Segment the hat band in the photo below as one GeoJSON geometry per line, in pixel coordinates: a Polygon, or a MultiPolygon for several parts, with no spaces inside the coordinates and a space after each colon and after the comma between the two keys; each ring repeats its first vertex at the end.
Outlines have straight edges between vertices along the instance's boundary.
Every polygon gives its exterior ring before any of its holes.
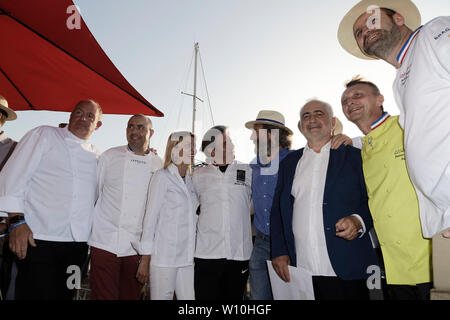
{"type": "Polygon", "coordinates": [[[284,126],[284,123],[270,119],[262,118],[257,118],[256,121],[266,121],[278,124],[284,126]]]}

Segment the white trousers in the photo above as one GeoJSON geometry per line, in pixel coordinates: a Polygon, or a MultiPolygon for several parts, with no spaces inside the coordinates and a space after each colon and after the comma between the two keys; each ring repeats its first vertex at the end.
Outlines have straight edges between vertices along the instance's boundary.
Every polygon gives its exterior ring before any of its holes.
{"type": "Polygon", "coordinates": [[[159,267],[151,265],[150,268],[150,298],[153,300],[173,300],[174,291],[176,294],[177,300],[195,300],[194,285],[194,265],[185,267],[159,267]]]}

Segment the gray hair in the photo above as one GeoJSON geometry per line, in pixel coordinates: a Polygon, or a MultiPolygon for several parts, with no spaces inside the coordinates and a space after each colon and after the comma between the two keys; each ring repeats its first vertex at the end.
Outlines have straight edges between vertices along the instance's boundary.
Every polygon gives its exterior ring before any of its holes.
{"type": "Polygon", "coordinates": [[[330,104],[326,102],[322,101],[318,99],[313,98],[313,99],[308,100],[302,107],[300,110],[300,126],[302,123],[302,115],[304,108],[308,105],[312,103],[318,104],[324,107],[325,108],[331,123],[334,116],[333,110],[330,104]]]}

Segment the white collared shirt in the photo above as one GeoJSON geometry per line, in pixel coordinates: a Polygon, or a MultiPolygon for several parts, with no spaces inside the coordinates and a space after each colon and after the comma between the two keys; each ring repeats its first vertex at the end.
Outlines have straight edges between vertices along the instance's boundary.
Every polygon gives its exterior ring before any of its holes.
{"type": "Polygon", "coordinates": [[[250,259],[252,248],[252,239],[250,213],[251,201],[251,179],[252,175],[250,166],[234,161],[223,174],[217,166],[210,165],[196,169],[193,175],[194,186],[200,202],[200,212],[197,225],[197,237],[195,257],[206,259],[223,259],[243,261],[250,259]]]}
{"type": "Polygon", "coordinates": [[[97,197],[96,186],[96,175],[98,151],[90,143],[75,136],[67,129],[46,126],[42,126],[29,131],[21,140],[0,174],[0,210],[9,213],[24,213],[28,225],[32,231],[35,239],[64,242],[87,242],[91,229],[93,208],[97,197]]]}
{"type": "Polygon", "coordinates": [[[309,270],[313,275],[330,276],[336,276],[331,264],[328,254],[324,230],[323,217],[323,202],[325,185],[329,159],[331,142],[329,142],[317,153],[306,145],[302,156],[297,165],[293,182],[291,194],[295,199],[294,203],[292,224],[295,241],[297,260],[297,265],[309,270]]]}
{"type": "Polygon", "coordinates": [[[98,189],[99,196],[95,206],[92,230],[88,245],[113,253],[120,257],[138,254],[130,243],[140,241],[143,221],[147,200],[148,187],[153,173],[162,167],[162,160],[156,155],[151,152],[144,156],[136,155],[125,146],[108,149],[100,156],[97,173],[98,189]]]}
{"type": "Polygon", "coordinates": [[[195,227],[197,218],[195,213],[198,203],[193,189],[191,177],[187,173],[184,180],[180,175],[177,168],[174,164],[170,164],[168,168],[157,171],[152,177],[149,188],[147,205],[145,214],[141,242],[132,246],[139,248],[139,253],[143,255],[151,255],[151,265],[161,267],[181,267],[193,265],[194,250],[195,244],[195,227]]]}
{"type": "Polygon", "coordinates": [[[399,122],[405,131],[404,136],[406,160],[409,173],[417,194],[419,202],[422,230],[425,237],[431,237],[438,232],[450,226],[450,131],[449,127],[450,119],[450,17],[439,17],[429,22],[415,32],[400,53],[398,58],[402,64],[398,70],[396,79],[393,85],[395,98],[401,112],[399,122]]]}

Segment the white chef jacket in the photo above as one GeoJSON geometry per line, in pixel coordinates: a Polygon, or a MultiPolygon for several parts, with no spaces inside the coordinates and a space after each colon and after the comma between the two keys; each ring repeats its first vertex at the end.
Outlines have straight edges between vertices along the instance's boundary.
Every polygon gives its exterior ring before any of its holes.
{"type": "Polygon", "coordinates": [[[252,248],[252,239],[250,213],[251,201],[251,183],[252,173],[249,165],[234,161],[223,174],[217,166],[209,165],[196,169],[193,175],[194,186],[200,203],[200,212],[197,225],[197,237],[195,257],[206,259],[223,259],[243,261],[250,259],[252,248]]]}
{"type": "Polygon", "coordinates": [[[16,212],[23,213],[28,225],[32,231],[35,239],[62,242],[87,242],[91,229],[92,215],[96,198],[96,175],[98,151],[90,143],[75,136],[67,128],[59,128],[47,126],[40,126],[28,132],[21,140],[0,174],[0,211],[12,213],[16,212]]]}
{"type": "Polygon", "coordinates": [[[293,213],[292,224],[295,242],[297,261],[297,265],[309,270],[313,275],[328,276],[336,276],[331,264],[328,253],[324,231],[323,216],[323,199],[330,152],[330,148],[331,142],[322,147],[320,154],[306,146],[302,156],[297,165],[293,182],[291,193],[295,199],[293,209],[293,213]]]}
{"type": "Polygon", "coordinates": [[[162,159],[151,152],[145,156],[136,155],[125,145],[107,150],[100,156],[97,173],[98,189],[99,196],[94,210],[93,225],[88,245],[116,254],[119,257],[134,255],[138,254],[131,244],[140,240],[144,215],[147,201],[148,186],[153,173],[162,167],[162,159]]]}
{"type": "Polygon", "coordinates": [[[405,132],[404,136],[406,159],[410,177],[417,192],[423,233],[425,237],[430,237],[445,228],[450,227],[450,101],[450,17],[440,17],[431,21],[416,31],[405,45],[397,58],[401,66],[398,70],[396,79],[393,86],[395,98],[401,112],[399,121],[405,132]]]}
{"type": "Polygon", "coordinates": [[[150,183],[146,210],[141,241],[138,246],[140,254],[145,255],[151,255],[151,265],[161,267],[183,267],[193,265],[195,238],[196,210],[198,203],[193,189],[191,177],[187,173],[184,181],[179,174],[178,169],[174,164],[170,164],[168,168],[157,171],[153,176],[150,183]]]}

